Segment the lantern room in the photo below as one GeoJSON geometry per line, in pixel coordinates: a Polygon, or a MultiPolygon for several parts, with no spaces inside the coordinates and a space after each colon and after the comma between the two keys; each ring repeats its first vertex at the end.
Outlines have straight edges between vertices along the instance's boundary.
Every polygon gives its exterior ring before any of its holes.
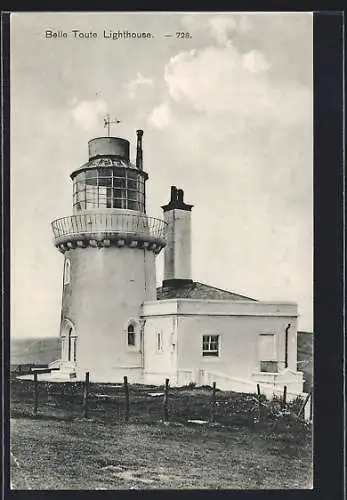
{"type": "Polygon", "coordinates": [[[130,162],[129,155],[129,141],[115,137],[99,137],[88,142],[89,156],[89,161],[73,172],[71,176],[73,183],[73,210],[75,214],[81,211],[100,209],[123,209],[145,213],[145,182],[149,176],[142,169],[142,131],[138,130],[137,135],[137,158],[136,165],[130,162]]]}

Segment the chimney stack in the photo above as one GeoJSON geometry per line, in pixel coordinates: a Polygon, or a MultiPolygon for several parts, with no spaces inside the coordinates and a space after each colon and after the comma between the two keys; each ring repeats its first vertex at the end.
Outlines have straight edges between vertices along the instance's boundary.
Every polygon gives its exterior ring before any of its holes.
{"type": "Polygon", "coordinates": [[[136,162],[136,166],[139,170],[143,170],[143,157],[142,142],[143,130],[138,130],[136,131],[137,135],[137,145],[136,162]]]}
{"type": "Polygon", "coordinates": [[[172,285],[176,282],[192,282],[191,277],[191,210],[193,206],[184,202],[184,191],[175,186],[171,186],[171,197],[168,204],[163,206],[164,218],[168,225],[167,230],[167,243],[164,253],[164,285],[172,285]]]}

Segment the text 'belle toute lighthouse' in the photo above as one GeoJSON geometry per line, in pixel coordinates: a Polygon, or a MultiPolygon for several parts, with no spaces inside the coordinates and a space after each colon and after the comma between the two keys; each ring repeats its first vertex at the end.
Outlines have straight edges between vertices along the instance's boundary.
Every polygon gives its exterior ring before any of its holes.
{"type": "Polygon", "coordinates": [[[145,185],[148,175],[143,169],[142,130],[137,130],[137,141],[136,164],[131,163],[129,155],[130,145],[128,140],[115,137],[100,137],[88,141],[89,161],[72,172],[73,190],[73,215],[52,221],[55,245],[64,255],[63,289],[60,332],[62,348],[60,366],[60,371],[68,375],[80,377],[88,370],[96,378],[116,380],[131,370],[134,379],[140,379],[143,366],[143,323],[140,318],[143,301],[156,300],[156,280],[155,257],[165,245],[165,221],[146,216],[146,204],[145,185]]]}

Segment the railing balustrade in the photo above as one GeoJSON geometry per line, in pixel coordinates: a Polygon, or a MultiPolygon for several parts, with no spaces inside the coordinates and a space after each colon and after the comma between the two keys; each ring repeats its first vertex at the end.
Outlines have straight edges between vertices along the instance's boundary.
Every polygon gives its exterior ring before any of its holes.
{"type": "Polygon", "coordinates": [[[83,213],[57,219],[52,222],[52,227],[55,240],[69,236],[77,237],[79,235],[105,233],[112,234],[118,234],[142,237],[148,237],[156,239],[165,240],[167,223],[159,219],[136,214],[116,214],[94,213],[83,213]]]}

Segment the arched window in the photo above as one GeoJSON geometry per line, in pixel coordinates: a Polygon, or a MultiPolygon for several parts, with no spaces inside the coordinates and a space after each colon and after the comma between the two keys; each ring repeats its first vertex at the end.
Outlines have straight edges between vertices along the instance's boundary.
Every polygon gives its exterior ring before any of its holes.
{"type": "Polygon", "coordinates": [[[63,284],[65,285],[70,283],[71,273],[71,266],[70,259],[66,258],[65,260],[64,267],[64,275],[63,284]]]}
{"type": "Polygon", "coordinates": [[[128,345],[131,346],[135,346],[135,328],[133,324],[132,323],[128,325],[127,334],[128,345]]]}
{"type": "Polygon", "coordinates": [[[76,363],[77,359],[77,336],[75,328],[71,321],[67,317],[63,321],[61,328],[62,346],[62,360],[69,363],[72,362],[76,363]]]}

